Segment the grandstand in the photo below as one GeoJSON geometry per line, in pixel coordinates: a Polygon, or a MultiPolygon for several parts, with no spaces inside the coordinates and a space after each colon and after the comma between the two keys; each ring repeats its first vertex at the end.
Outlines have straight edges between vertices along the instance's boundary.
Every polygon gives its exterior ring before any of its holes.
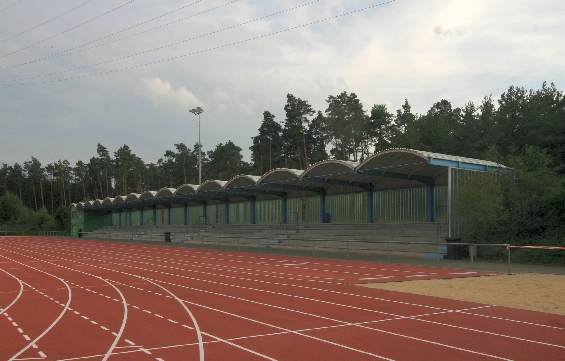
{"type": "Polygon", "coordinates": [[[328,160],[315,164],[304,170],[281,168],[272,170],[261,176],[241,175],[229,180],[209,180],[200,185],[185,184],[176,187],[81,202],[71,206],[72,236],[87,233],[89,238],[135,239],[152,241],[219,242],[241,245],[289,246],[294,248],[309,247],[370,251],[379,251],[388,240],[398,242],[392,250],[388,244],[387,250],[424,254],[433,257],[445,255],[445,240],[458,238],[462,225],[457,206],[457,196],[465,184],[474,177],[492,177],[509,168],[494,162],[410,149],[389,149],[375,154],[360,163],[340,160],[328,160]]]}

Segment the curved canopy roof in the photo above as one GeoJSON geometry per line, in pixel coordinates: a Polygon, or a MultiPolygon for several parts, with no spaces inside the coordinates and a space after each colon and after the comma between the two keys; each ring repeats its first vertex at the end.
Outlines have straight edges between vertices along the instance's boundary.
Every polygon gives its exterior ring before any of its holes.
{"type": "Polygon", "coordinates": [[[434,167],[449,167],[484,171],[496,169],[509,169],[505,166],[495,162],[470,158],[456,156],[404,148],[394,148],[379,152],[368,158],[357,167],[357,170],[361,172],[373,169],[404,169],[413,172],[420,172],[422,165],[428,165],[434,167]]]}
{"type": "Polygon", "coordinates": [[[261,176],[258,181],[257,184],[276,183],[280,183],[280,182],[284,183],[288,182],[297,181],[303,173],[303,170],[284,168],[275,168],[261,176]]]}
{"type": "Polygon", "coordinates": [[[202,192],[219,191],[223,190],[223,189],[227,182],[226,181],[218,180],[210,180],[205,182],[198,187],[198,192],[202,192]]]}
{"type": "Polygon", "coordinates": [[[227,189],[239,188],[250,187],[256,186],[258,181],[260,178],[259,176],[249,175],[238,175],[226,183],[224,187],[227,189]]]}
{"type": "Polygon", "coordinates": [[[126,202],[144,201],[159,202],[175,202],[174,198],[178,197],[177,201],[188,202],[193,198],[197,201],[229,198],[268,197],[293,197],[315,193],[345,193],[362,189],[396,189],[421,186],[425,184],[447,184],[447,168],[454,168],[479,171],[497,171],[509,169],[503,165],[495,162],[404,148],[393,148],[375,154],[360,163],[342,160],[327,160],[312,165],[305,170],[281,168],[272,169],[261,177],[252,175],[238,175],[227,182],[220,180],[209,180],[200,185],[184,184],[176,189],[167,187],[162,188],[158,191],[147,191],[142,194],[132,193],[126,196],[107,197],[103,200],[90,201],[74,204],[73,207],[82,208],[119,206],[126,202]]]}
{"type": "Polygon", "coordinates": [[[315,177],[323,177],[325,178],[335,176],[351,176],[354,174],[356,166],[358,166],[357,162],[348,161],[340,160],[325,160],[312,165],[304,171],[301,176],[302,178],[315,177]]]}
{"type": "Polygon", "coordinates": [[[137,193],[132,193],[128,194],[125,201],[128,202],[136,201],[139,200],[141,195],[137,193]]]}
{"type": "Polygon", "coordinates": [[[193,184],[184,184],[180,186],[179,186],[174,193],[175,196],[187,195],[191,195],[197,192],[198,188],[198,186],[193,184]]]}
{"type": "Polygon", "coordinates": [[[156,198],[169,198],[174,197],[176,189],[175,188],[163,187],[165,188],[161,188],[156,194],[156,198]]]}
{"type": "Polygon", "coordinates": [[[113,201],[113,205],[119,205],[125,203],[126,199],[126,196],[124,196],[118,195],[120,196],[116,196],[113,201]]]}
{"type": "Polygon", "coordinates": [[[149,200],[154,199],[157,193],[156,191],[144,191],[139,198],[141,200],[149,200]]]}

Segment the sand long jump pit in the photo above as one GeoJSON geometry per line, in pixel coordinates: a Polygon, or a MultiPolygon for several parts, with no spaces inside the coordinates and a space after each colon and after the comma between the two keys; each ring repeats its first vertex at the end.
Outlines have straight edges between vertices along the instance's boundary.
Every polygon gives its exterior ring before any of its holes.
{"type": "Polygon", "coordinates": [[[524,274],[503,275],[463,278],[431,280],[419,280],[399,282],[363,284],[359,286],[395,291],[466,301],[481,303],[555,314],[565,315],[565,275],[522,273],[524,274]]]}

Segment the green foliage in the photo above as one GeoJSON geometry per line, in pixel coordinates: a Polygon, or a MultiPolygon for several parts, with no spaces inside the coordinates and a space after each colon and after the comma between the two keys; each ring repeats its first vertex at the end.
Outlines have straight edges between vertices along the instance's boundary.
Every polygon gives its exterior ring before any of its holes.
{"type": "Polygon", "coordinates": [[[25,207],[22,202],[20,198],[11,193],[5,193],[0,199],[0,223],[7,224],[17,224],[21,221],[24,216],[25,211],[25,207]]]}
{"type": "Polygon", "coordinates": [[[251,165],[244,161],[239,146],[230,141],[202,149],[197,143],[191,148],[182,143],[176,144],[155,162],[144,162],[127,144],[112,152],[101,144],[97,144],[94,156],[73,165],[66,160],[60,160],[44,165],[35,157],[22,163],[0,164],[0,196],[4,195],[0,204],[0,222],[21,223],[30,222],[47,228],[53,225],[43,209],[49,210],[59,224],[55,227],[67,227],[65,210],[74,202],[109,197],[165,187],[176,187],[184,183],[198,183],[198,154],[202,155],[204,180],[213,178],[227,180],[240,173],[262,174],[276,167],[303,168],[328,158],[360,161],[379,151],[392,147],[405,147],[496,161],[515,168],[494,184],[477,180],[470,188],[481,190],[477,193],[463,191],[458,203],[466,206],[464,211],[467,222],[474,225],[467,236],[476,239],[498,241],[512,239],[518,242],[548,242],[552,240],[565,241],[565,199],[563,179],[565,172],[565,96],[553,84],[543,83],[539,89],[530,90],[512,85],[498,97],[487,96],[479,103],[468,102],[459,108],[442,98],[422,114],[416,114],[407,100],[394,112],[381,103],[366,107],[355,93],[344,92],[326,97],[326,109],[316,111],[307,100],[288,93],[284,105],[285,119],[278,123],[272,112],[264,111],[261,124],[251,146],[251,165]]]}
{"type": "Polygon", "coordinates": [[[552,157],[538,148],[531,146],[526,146],[522,152],[511,154],[506,162],[514,169],[498,177],[497,181],[493,182],[487,178],[492,176],[475,177],[465,184],[458,200],[458,211],[465,218],[466,239],[473,240],[519,243],[544,242],[542,243],[565,241],[565,213],[564,209],[565,189],[564,178],[555,169],[552,157]]]}
{"type": "Polygon", "coordinates": [[[503,203],[504,198],[502,188],[502,183],[500,179],[493,181],[492,176],[485,175],[471,178],[463,187],[456,201],[458,214],[461,214],[465,221],[464,236],[467,240],[484,240],[494,239],[493,235],[498,226],[500,215],[504,212],[503,203]]]}
{"type": "Polygon", "coordinates": [[[60,229],[54,217],[49,214],[47,210],[43,208],[36,212],[25,206],[21,200],[16,196],[10,193],[6,193],[0,197],[0,224],[12,226],[21,225],[27,226],[28,230],[55,230],[60,229]]]}

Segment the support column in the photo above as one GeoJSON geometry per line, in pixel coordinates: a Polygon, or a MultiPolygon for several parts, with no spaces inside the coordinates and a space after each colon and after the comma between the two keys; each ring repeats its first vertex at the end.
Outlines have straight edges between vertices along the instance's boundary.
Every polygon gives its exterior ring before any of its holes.
{"type": "Polygon", "coordinates": [[[121,208],[118,213],[119,215],[119,221],[118,223],[121,228],[122,225],[122,212],[123,212],[121,208]]]}
{"type": "Polygon", "coordinates": [[[224,216],[225,220],[224,221],[225,224],[230,224],[230,203],[228,198],[227,200],[226,198],[224,208],[225,206],[224,216]]]}
{"type": "Polygon", "coordinates": [[[172,208],[173,207],[169,206],[167,208],[167,223],[168,225],[172,225],[172,208]]]}
{"type": "Polygon", "coordinates": [[[256,197],[252,197],[251,200],[251,205],[250,209],[251,215],[251,224],[256,224],[256,197]]]}
{"type": "Polygon", "coordinates": [[[154,205],[152,209],[153,217],[153,225],[156,226],[157,224],[157,207],[154,205]]]}
{"type": "Polygon", "coordinates": [[[185,204],[184,207],[184,225],[188,225],[189,223],[189,209],[188,204],[185,204]]]}
{"type": "Polygon", "coordinates": [[[367,211],[368,223],[373,223],[375,222],[374,211],[374,184],[370,183],[367,192],[367,211]]]}
{"type": "Polygon", "coordinates": [[[129,224],[130,226],[134,225],[132,223],[132,209],[131,207],[128,211],[129,224]]]}
{"type": "Polygon", "coordinates": [[[288,203],[287,196],[286,194],[282,196],[282,223],[284,224],[288,224],[288,203]]]}
{"type": "Polygon", "coordinates": [[[325,191],[321,191],[320,194],[320,223],[326,223],[326,216],[325,218],[326,212],[326,193],[325,191]]]}
{"type": "Polygon", "coordinates": [[[427,205],[428,203],[427,218],[428,222],[435,222],[436,218],[435,211],[435,187],[433,183],[429,185],[428,184],[427,195],[427,205]]]}
{"type": "Polygon", "coordinates": [[[144,209],[143,206],[140,210],[140,225],[144,225],[144,209]]]}

